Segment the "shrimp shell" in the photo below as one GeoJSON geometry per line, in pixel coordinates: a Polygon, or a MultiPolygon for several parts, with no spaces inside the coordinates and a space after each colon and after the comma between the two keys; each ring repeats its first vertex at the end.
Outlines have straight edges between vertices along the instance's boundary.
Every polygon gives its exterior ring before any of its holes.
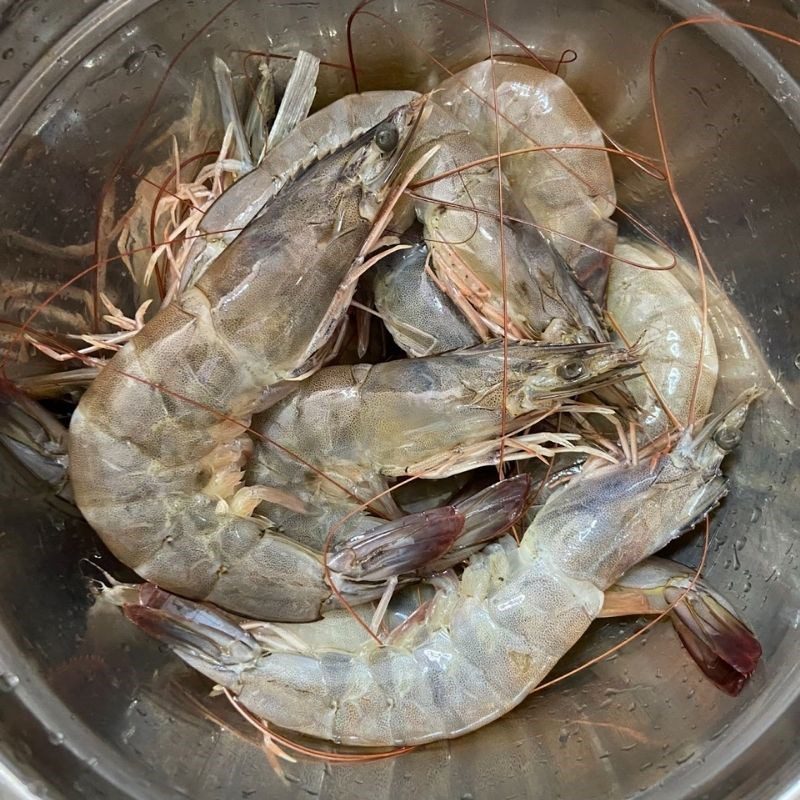
{"type": "MultiPolygon", "coordinates": [[[[478,63],[445,80],[435,95],[436,102],[469,127],[472,134],[489,152],[496,153],[498,124],[500,152],[506,152],[541,145],[586,145],[601,147],[605,144],[602,131],[578,98],[563,79],[548,71],[527,65],[497,60],[478,63]],[[494,112],[494,89],[495,85],[499,114],[494,112]]],[[[503,171],[514,193],[538,224],[555,232],[547,234],[554,246],[598,301],[602,300],[609,257],[591,248],[611,253],[616,239],[616,224],[609,219],[616,207],[616,191],[608,154],[600,150],[569,148],[516,155],[503,159],[503,171]]]]}
{"type": "Polygon", "coordinates": [[[409,91],[373,91],[341,98],[302,121],[283,139],[268,151],[258,168],[244,176],[218,198],[206,214],[198,230],[199,235],[189,255],[190,269],[183,274],[182,289],[196,282],[214,259],[240,234],[241,230],[262,213],[269,202],[284,186],[312,163],[344,147],[373,127],[391,111],[420,95],[409,91]]]}
{"type": "Polygon", "coordinates": [[[662,404],[662,399],[681,427],[688,425],[695,382],[699,373],[694,409],[696,418],[703,418],[710,409],[717,382],[719,365],[714,335],[707,325],[703,334],[703,318],[701,308],[668,267],[673,261],[671,254],[665,250],[649,243],[620,239],[614,252],[616,256],[653,269],[645,269],[617,260],[611,264],[608,283],[608,310],[628,342],[643,340],[642,368],[646,375],[629,381],[627,385],[642,411],[640,421],[645,439],[653,440],[673,426],[662,404]]]}

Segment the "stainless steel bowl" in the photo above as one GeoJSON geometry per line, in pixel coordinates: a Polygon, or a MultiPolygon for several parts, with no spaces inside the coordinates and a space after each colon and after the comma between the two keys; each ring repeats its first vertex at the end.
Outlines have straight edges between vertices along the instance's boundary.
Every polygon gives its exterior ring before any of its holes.
{"type": "MultiPolygon", "coordinates": [[[[800,671],[800,545],[798,537],[800,353],[799,295],[800,122],[800,51],[745,31],[720,27],[682,30],[667,40],[658,57],[660,100],[679,187],[713,265],[764,351],[777,386],[759,406],[732,469],[734,489],[715,517],[707,574],[751,623],[764,645],[764,662],[740,698],[727,698],[703,679],[665,624],[617,655],[532,698],[501,720],[471,736],[370,765],[329,767],[309,760],[286,766],[287,781],[278,779],[259,750],[206,720],[187,700],[181,686],[203,689],[169,654],[111,613],[91,611],[86,581],[95,575],[91,563],[112,564],[83,521],[54,506],[10,461],[3,464],[0,516],[0,793],[3,797],[227,800],[231,798],[406,798],[781,798],[800,797],[800,671]]],[[[35,2],[0,1],[0,154],[0,218],[3,226],[59,246],[91,241],[100,188],[170,62],[200,25],[225,5],[219,0],[39,0],[35,2]]],[[[578,57],[567,77],[593,112],[618,139],[641,152],[656,153],[647,89],[647,61],[652,41],[671,20],[715,9],[703,0],[491,0],[492,18],[546,55],[573,48],[578,57]]],[[[146,144],[184,111],[194,83],[212,53],[228,55],[234,48],[291,52],[304,45],[330,61],[345,62],[345,21],[353,0],[306,2],[237,0],[179,57],[141,134],[146,144]]],[[[370,7],[401,26],[403,35],[367,16],[355,22],[357,53],[366,88],[423,86],[436,72],[418,46],[455,65],[486,55],[483,22],[433,2],[380,0],[370,7]]],[[[680,247],[686,244],[665,194],[618,164],[621,200],[680,247]]],[[[67,267],[52,256],[31,253],[3,235],[3,287],[18,276],[59,279],[67,267]]],[[[762,3],[740,9],[748,20],[798,34],[797,3],[762,3]]],[[[123,200],[152,152],[139,146],[121,169],[116,191],[123,200]]],[[[350,90],[347,72],[326,71],[320,101],[350,90]]],[[[599,625],[583,648],[594,652],[629,628],[599,625]]],[[[111,266],[109,280],[122,296],[129,288],[123,269],[111,266]]],[[[697,560],[700,544],[692,538],[677,550],[684,560],[697,560]]],[[[498,49],[512,50],[498,35],[498,49]]]]}

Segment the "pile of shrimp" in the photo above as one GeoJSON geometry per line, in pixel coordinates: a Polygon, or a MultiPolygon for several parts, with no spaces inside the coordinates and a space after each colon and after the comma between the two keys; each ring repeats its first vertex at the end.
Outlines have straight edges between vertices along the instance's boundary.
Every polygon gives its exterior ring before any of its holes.
{"type": "Polygon", "coordinates": [[[19,337],[49,357],[80,367],[25,383],[0,436],[34,473],[52,475],[55,457],[60,496],[75,504],[112,553],[146,582],[114,585],[103,592],[129,619],[210,680],[261,733],[271,759],[321,753],[279,733],[282,729],[356,748],[392,748],[363,754],[323,753],[331,760],[381,758],[481,728],[526,699],[599,616],[669,615],[683,643],[706,674],[728,693],[739,693],[762,653],[755,637],[729,604],[695,572],[654,554],[705,519],[728,491],[722,463],[737,443],[759,386],[746,387],[712,414],[720,360],[706,305],[717,289],[675,187],[650,75],[661,158],[628,151],[606,135],[559,73],[566,58],[546,62],[505,31],[496,29],[486,13],[486,58],[447,75],[430,91],[359,91],[355,55],[351,58],[354,92],[309,115],[320,59],[302,51],[279,104],[270,55],[249,56],[240,76],[217,58],[180,133],[192,140],[216,112],[216,135],[199,142],[200,156],[184,157],[175,134],[164,162],[142,178],[133,205],[120,220],[97,214],[106,250],[112,238],[137,290],[134,308],[124,309],[98,290],[107,326],[80,333],[81,349],[36,334],[32,323],[56,301],[56,292],[30,314],[19,337]],[[668,188],[687,229],[695,265],[617,204],[613,160],[625,159],[668,188]],[[32,399],[68,390],[76,403],[67,432],[32,399]],[[519,49],[514,58],[493,51],[497,32],[519,49]]]}

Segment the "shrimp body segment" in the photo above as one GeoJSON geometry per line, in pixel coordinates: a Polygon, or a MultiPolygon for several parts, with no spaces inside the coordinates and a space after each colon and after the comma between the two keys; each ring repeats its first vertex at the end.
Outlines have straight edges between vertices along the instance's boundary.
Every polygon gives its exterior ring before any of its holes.
{"type": "Polygon", "coordinates": [[[642,411],[640,422],[645,440],[653,440],[672,427],[664,403],[681,428],[687,425],[696,380],[697,389],[694,405],[695,417],[702,418],[708,413],[714,396],[719,367],[715,338],[710,326],[704,328],[702,310],[669,267],[673,259],[667,251],[649,243],[621,239],[614,251],[616,256],[650,268],[646,269],[617,260],[610,266],[607,298],[608,310],[627,341],[641,341],[643,348],[642,369],[645,374],[626,383],[642,411]]]}
{"type": "Polygon", "coordinates": [[[651,555],[705,515],[727,491],[719,467],[726,454],[739,441],[748,406],[758,393],[752,390],[699,431],[687,430],[673,451],[635,465],[612,465],[585,472],[550,497],[517,546],[507,539],[474,555],[459,581],[454,579],[379,644],[371,640],[355,651],[324,644],[305,644],[297,626],[290,638],[278,625],[267,629],[263,639],[205,608],[203,616],[171,608],[169,602],[127,606],[126,614],[149,633],[167,642],[184,661],[238,696],[240,702],[256,714],[280,726],[334,741],[366,746],[419,744],[459,736],[493,721],[522,701],[601,613],[605,591],[637,563],[651,555]]]}
{"type": "Polygon", "coordinates": [[[244,432],[269,386],[306,372],[316,352],[324,346],[350,301],[360,265],[356,262],[423,106],[414,101],[393,111],[381,124],[348,145],[315,162],[271,201],[268,213],[254,221],[175,302],[162,309],[104,368],[82,399],[72,418],[69,440],[71,478],[77,505],[114,554],[144,578],[189,597],[208,599],[228,608],[258,617],[282,608],[302,620],[328,596],[317,554],[268,531],[249,515],[258,501],[251,486],[240,490],[241,468],[253,444],[244,432]],[[395,132],[392,148],[382,150],[376,133],[388,126],[395,132]]]}

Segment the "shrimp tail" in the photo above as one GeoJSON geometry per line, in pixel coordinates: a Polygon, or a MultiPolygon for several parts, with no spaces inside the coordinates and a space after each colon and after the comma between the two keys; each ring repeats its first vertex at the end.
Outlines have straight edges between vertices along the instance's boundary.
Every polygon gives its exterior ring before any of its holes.
{"type": "Polygon", "coordinates": [[[455,508],[466,516],[464,533],[458,540],[458,547],[484,544],[497,536],[520,518],[525,509],[531,487],[530,475],[520,475],[499,482],[470,497],[455,504],[455,508]]]}
{"type": "Polygon", "coordinates": [[[350,603],[363,603],[380,596],[389,582],[396,578],[403,580],[412,575],[425,576],[452,568],[488,542],[501,536],[521,518],[526,508],[531,484],[529,476],[523,475],[496,483],[468,498],[446,506],[404,516],[340,543],[328,556],[329,580],[350,603]]]}
{"type": "MultiPolygon", "coordinates": [[[[684,646],[706,676],[723,691],[732,696],[738,696],[745,683],[755,670],[762,653],[762,648],[752,631],[735,614],[732,608],[712,589],[704,581],[698,581],[676,606],[671,614],[671,621],[684,646]]],[[[689,587],[690,578],[674,578],[671,584],[665,588],[665,597],[668,603],[673,602],[689,587]]]]}
{"type": "Polygon", "coordinates": [[[334,550],[328,557],[327,562],[329,569],[336,573],[333,577],[337,584],[344,580],[348,589],[347,594],[354,593],[358,602],[361,592],[357,582],[366,582],[369,594],[374,582],[383,580],[418,569],[447,552],[462,533],[465,522],[465,515],[450,505],[432,510],[408,515],[371,530],[365,534],[353,537],[334,550]]]}
{"type": "Polygon", "coordinates": [[[211,668],[220,671],[251,661],[261,653],[261,648],[254,638],[238,624],[235,619],[214,606],[193,601],[173,595],[151,584],[141,584],[137,603],[126,603],[121,607],[125,616],[151,637],[167,645],[186,661],[207,674],[211,668]],[[200,668],[199,663],[205,664],[205,669],[200,668]]]}
{"type": "Polygon", "coordinates": [[[628,572],[617,584],[607,591],[601,616],[616,616],[630,614],[654,614],[663,612],[670,608],[670,619],[685,648],[703,672],[718,688],[732,696],[738,696],[747,680],[754,672],[762,653],[761,646],[753,633],[721,595],[702,579],[697,579],[692,586],[693,570],[669,560],[653,557],[628,572]]]}
{"type": "Polygon", "coordinates": [[[491,541],[500,537],[521,519],[527,509],[531,490],[531,480],[529,475],[520,475],[494,484],[472,496],[454,503],[454,507],[465,516],[464,530],[451,549],[437,560],[426,564],[427,573],[439,572],[449,569],[464,560],[491,541]]]}

